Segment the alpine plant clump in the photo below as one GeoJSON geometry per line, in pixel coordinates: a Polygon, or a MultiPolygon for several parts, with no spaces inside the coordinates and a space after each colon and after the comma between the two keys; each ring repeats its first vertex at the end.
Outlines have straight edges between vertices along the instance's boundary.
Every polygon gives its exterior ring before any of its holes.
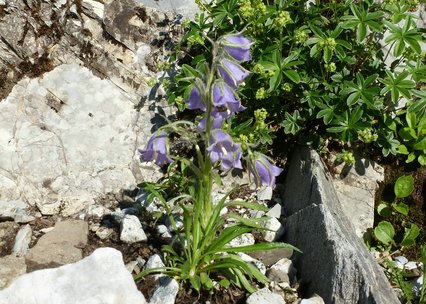
{"type": "Polygon", "coordinates": [[[248,246],[232,247],[226,246],[229,242],[243,234],[258,229],[263,229],[261,224],[266,219],[245,219],[231,213],[223,215],[221,211],[228,206],[240,205],[253,210],[268,210],[264,205],[239,201],[227,201],[230,191],[217,203],[212,203],[212,189],[213,181],[219,183],[217,170],[228,171],[235,168],[243,169],[243,152],[248,152],[245,160],[256,185],[275,186],[275,179],[283,170],[275,166],[268,157],[258,152],[252,152],[244,142],[235,141],[226,130],[228,120],[246,109],[241,103],[237,90],[250,74],[241,64],[251,59],[250,49],[254,42],[240,33],[225,36],[212,44],[212,62],[199,67],[198,77],[194,76],[188,89],[188,95],[185,101],[188,109],[200,111],[202,115],[195,123],[188,121],[176,121],[161,127],[151,136],[145,149],[139,149],[142,161],[153,161],[160,166],[178,161],[189,167],[195,177],[189,191],[168,201],[155,185],[148,185],[144,188],[162,202],[180,245],[178,248],[168,245],[164,246],[163,251],[167,253],[166,258],[167,266],[143,271],[135,279],[140,279],[149,274],[156,273],[164,273],[176,278],[189,281],[196,290],[214,288],[213,279],[225,287],[234,284],[251,292],[255,290],[249,280],[254,280],[263,284],[269,281],[259,270],[249,263],[244,262],[236,253],[279,248],[295,248],[285,243],[260,243],[248,246]],[[171,133],[176,134],[193,144],[195,153],[194,160],[170,155],[167,137],[171,133]],[[177,228],[171,206],[180,206],[183,211],[183,228],[177,228]],[[234,219],[232,224],[224,222],[230,218],[234,219]]]}

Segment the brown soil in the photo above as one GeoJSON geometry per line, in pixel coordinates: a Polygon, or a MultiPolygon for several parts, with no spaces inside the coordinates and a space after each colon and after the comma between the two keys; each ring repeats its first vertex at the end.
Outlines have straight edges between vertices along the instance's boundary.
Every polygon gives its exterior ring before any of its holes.
{"type": "Polygon", "coordinates": [[[14,244],[15,240],[15,236],[19,229],[19,225],[14,222],[8,221],[6,222],[0,222],[0,257],[3,257],[11,254],[14,244]]]}

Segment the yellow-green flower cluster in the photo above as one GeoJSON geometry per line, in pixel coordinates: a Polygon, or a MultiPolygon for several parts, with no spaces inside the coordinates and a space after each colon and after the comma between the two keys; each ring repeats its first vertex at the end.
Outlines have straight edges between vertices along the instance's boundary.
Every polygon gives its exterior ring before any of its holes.
{"type": "Polygon", "coordinates": [[[257,129],[262,128],[264,128],[266,124],[265,125],[265,121],[266,119],[268,114],[266,110],[264,108],[260,108],[260,109],[255,110],[254,114],[255,120],[255,124],[257,129]]]}
{"type": "Polygon", "coordinates": [[[150,87],[152,87],[158,82],[153,78],[152,77],[147,80],[147,85],[150,87]]]}
{"type": "Polygon", "coordinates": [[[257,13],[261,15],[265,14],[267,8],[265,4],[264,4],[262,0],[241,0],[240,2],[240,6],[238,10],[242,18],[247,20],[252,18],[256,16],[256,12],[257,13]]]}
{"type": "Polygon", "coordinates": [[[329,37],[319,42],[319,47],[324,48],[324,47],[328,47],[329,49],[334,50],[337,44],[334,38],[329,37]]]}
{"type": "Polygon", "coordinates": [[[324,66],[326,71],[329,72],[335,72],[336,70],[336,64],[334,62],[330,62],[332,63],[326,64],[324,66]]]}
{"type": "Polygon", "coordinates": [[[377,134],[373,134],[370,129],[367,128],[359,131],[358,132],[358,136],[360,140],[366,143],[370,143],[377,140],[378,139],[378,135],[377,134]]]}
{"type": "Polygon", "coordinates": [[[295,38],[296,43],[301,44],[303,44],[308,38],[308,32],[306,31],[301,30],[297,30],[294,35],[294,40],[295,38]]]}
{"type": "Polygon", "coordinates": [[[354,165],[355,163],[355,158],[352,152],[344,150],[341,151],[343,152],[339,154],[337,158],[339,160],[343,161],[348,165],[354,165]]]}
{"type": "Polygon", "coordinates": [[[253,73],[259,74],[263,74],[265,70],[263,65],[262,65],[258,63],[253,67],[253,73]]]}
{"type": "Polygon", "coordinates": [[[198,44],[203,45],[204,45],[204,39],[201,35],[197,34],[193,34],[188,37],[188,42],[190,46],[198,44]]]}
{"type": "Polygon", "coordinates": [[[241,0],[240,2],[240,6],[238,10],[242,18],[247,20],[254,16],[255,12],[255,10],[253,6],[252,5],[250,0],[241,0]]]}
{"type": "Polygon", "coordinates": [[[290,18],[290,13],[287,11],[280,11],[276,17],[274,21],[275,25],[277,28],[281,28],[285,27],[288,23],[292,21],[291,16],[290,18]]]}
{"type": "Polygon", "coordinates": [[[288,92],[290,92],[291,91],[293,87],[292,84],[288,83],[284,83],[282,86],[283,91],[288,92]]]}
{"type": "Polygon", "coordinates": [[[262,99],[264,99],[268,96],[267,95],[265,88],[262,87],[258,89],[256,93],[255,98],[260,100],[262,99]]]}

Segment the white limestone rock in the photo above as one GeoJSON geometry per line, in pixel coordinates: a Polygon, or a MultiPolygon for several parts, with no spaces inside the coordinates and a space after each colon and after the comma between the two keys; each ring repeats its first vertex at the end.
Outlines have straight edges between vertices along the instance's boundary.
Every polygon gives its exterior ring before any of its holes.
{"type": "Polygon", "coordinates": [[[277,203],[266,213],[266,216],[273,217],[279,219],[280,219],[282,210],[282,208],[281,204],[277,203]]]}
{"type": "Polygon", "coordinates": [[[258,191],[257,195],[257,199],[260,201],[271,200],[273,192],[273,191],[272,187],[268,186],[267,186],[259,191],[258,191]]]}
{"type": "MultiPolygon", "coordinates": [[[[0,219],[5,220],[13,220],[18,223],[27,223],[35,220],[35,217],[28,214],[27,211],[28,206],[25,202],[20,199],[10,200],[6,201],[0,200],[0,219]]],[[[7,182],[3,183],[3,178],[0,171],[0,190],[3,190],[5,188],[17,186],[13,182],[9,184],[7,182]]],[[[2,191],[0,191],[0,198],[6,194],[2,191]]],[[[1,128],[0,130],[0,136],[1,134],[1,128]]],[[[0,154],[1,152],[1,146],[0,148],[0,154]]],[[[1,142],[1,137],[0,140],[1,142]]],[[[11,190],[14,191],[16,190],[11,190]]]]}
{"type": "Polygon", "coordinates": [[[127,243],[133,243],[137,242],[146,241],[147,237],[137,216],[131,215],[125,215],[125,216],[122,221],[120,227],[120,240],[127,243]]]}
{"type": "Polygon", "coordinates": [[[334,168],[339,175],[334,176],[333,183],[343,211],[354,226],[356,234],[361,238],[368,229],[373,227],[374,221],[374,204],[375,200],[374,195],[378,187],[378,182],[384,181],[384,169],[376,163],[367,159],[362,159],[356,156],[356,162],[354,166],[348,169],[343,163],[334,168]]]}
{"type": "Polygon", "coordinates": [[[266,230],[262,230],[262,234],[265,241],[268,242],[272,242],[277,240],[284,235],[284,227],[277,218],[272,217],[264,222],[263,225],[266,230]]]}
{"type": "Polygon", "coordinates": [[[100,248],[95,251],[89,256],[79,262],[62,266],[58,268],[41,270],[23,275],[17,279],[7,288],[0,292],[0,303],[17,304],[36,304],[40,303],[47,304],[73,304],[77,303],[106,304],[134,303],[143,304],[147,303],[143,295],[138,291],[131,275],[127,270],[123,262],[122,255],[120,252],[112,248],[100,248]]]}
{"type": "Polygon", "coordinates": [[[294,268],[291,260],[286,258],[283,258],[269,268],[267,272],[267,276],[271,281],[282,282],[290,283],[294,281],[296,272],[296,269],[294,268]]]}
{"type": "Polygon", "coordinates": [[[29,224],[28,224],[24,226],[18,231],[18,232],[15,238],[15,243],[12,252],[15,256],[20,257],[25,256],[28,250],[32,235],[32,230],[29,224]]]}
{"type": "Polygon", "coordinates": [[[159,285],[154,292],[149,302],[151,304],[173,304],[175,303],[175,299],[179,290],[179,286],[178,282],[174,279],[165,276],[160,278],[159,282],[160,284],[159,285]]]}
{"type": "Polygon", "coordinates": [[[6,99],[0,103],[0,172],[0,180],[4,179],[11,183],[1,183],[1,198],[9,200],[19,199],[22,194],[26,202],[34,202],[43,214],[52,214],[62,210],[63,215],[71,215],[79,212],[89,205],[102,193],[117,192],[123,188],[129,188],[137,183],[130,164],[136,152],[137,133],[135,128],[139,115],[134,108],[134,104],[112,83],[94,76],[89,70],[76,64],[59,66],[39,79],[24,79],[17,85],[6,99]]]}
{"type": "Polygon", "coordinates": [[[247,304],[284,304],[286,303],[282,296],[275,294],[272,292],[267,288],[263,288],[253,293],[247,298],[246,303],[247,304]]]}
{"type": "Polygon", "coordinates": [[[228,243],[227,246],[231,247],[235,247],[246,246],[255,244],[255,237],[250,233],[245,233],[235,238],[228,243]]]}
{"type": "Polygon", "coordinates": [[[302,304],[325,304],[324,300],[320,296],[315,294],[315,295],[308,299],[301,299],[303,300],[299,303],[302,304]]]}

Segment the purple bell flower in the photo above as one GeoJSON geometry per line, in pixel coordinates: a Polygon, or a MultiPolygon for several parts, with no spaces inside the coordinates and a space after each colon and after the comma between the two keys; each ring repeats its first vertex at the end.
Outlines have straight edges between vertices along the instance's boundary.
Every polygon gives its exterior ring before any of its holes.
{"type": "Polygon", "coordinates": [[[187,102],[188,106],[188,109],[193,110],[195,109],[199,109],[203,111],[206,111],[206,106],[202,99],[202,98],[197,88],[193,88],[190,93],[190,94],[189,98],[187,102]]]}
{"type": "Polygon", "coordinates": [[[250,48],[253,43],[251,39],[245,37],[240,34],[230,35],[224,37],[223,44],[226,51],[231,57],[239,62],[245,62],[251,60],[250,48]]]}
{"type": "Polygon", "coordinates": [[[278,167],[271,164],[267,157],[259,153],[254,161],[249,162],[249,169],[254,178],[255,183],[257,187],[261,184],[269,186],[273,188],[275,187],[275,177],[280,175],[284,169],[278,167]]]}
{"type": "Polygon", "coordinates": [[[167,138],[164,132],[159,132],[161,133],[152,135],[148,142],[147,146],[145,150],[140,148],[138,150],[141,154],[141,161],[154,161],[159,167],[167,163],[171,163],[172,159],[169,158],[167,154],[168,153],[167,138]]]}
{"type": "MultiPolygon", "coordinates": [[[[211,128],[214,129],[218,129],[222,127],[223,118],[224,119],[231,118],[233,114],[229,113],[226,111],[220,111],[216,108],[214,108],[211,113],[210,117],[213,121],[212,122],[211,128]]],[[[203,118],[199,120],[199,122],[198,126],[201,130],[205,131],[206,125],[206,117],[204,116],[203,118]]]]}
{"type": "Polygon", "coordinates": [[[232,88],[236,89],[244,80],[249,74],[250,73],[238,64],[232,61],[225,59],[223,59],[219,65],[218,70],[221,76],[226,83],[232,88]]]}
{"type": "Polygon", "coordinates": [[[226,107],[228,112],[233,113],[241,111],[247,108],[241,106],[240,100],[236,98],[234,91],[224,82],[220,81],[215,83],[213,87],[213,105],[216,107],[226,107]]]}
{"type": "Polygon", "coordinates": [[[238,168],[242,169],[241,160],[241,150],[239,144],[234,144],[231,138],[227,133],[219,129],[215,129],[211,132],[209,140],[211,145],[206,149],[210,154],[210,160],[213,165],[216,161],[221,161],[221,170],[228,170],[232,168],[238,168]]]}

